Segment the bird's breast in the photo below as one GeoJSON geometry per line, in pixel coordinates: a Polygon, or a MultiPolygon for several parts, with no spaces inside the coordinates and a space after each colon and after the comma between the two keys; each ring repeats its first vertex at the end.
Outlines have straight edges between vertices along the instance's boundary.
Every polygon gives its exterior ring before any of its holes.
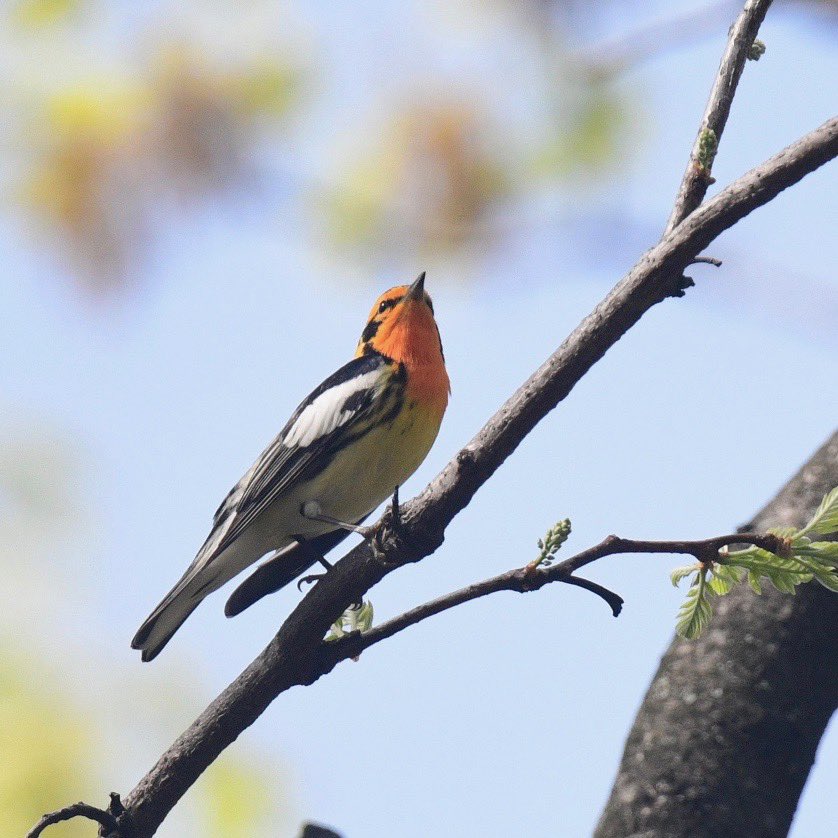
{"type": "MultiPolygon", "coordinates": [[[[415,471],[427,455],[437,435],[442,416],[415,401],[405,400],[400,410],[392,419],[368,431],[345,448],[337,452],[327,468],[300,487],[293,502],[302,504],[307,500],[316,500],[326,514],[343,521],[354,522],[365,516],[391,496],[395,488],[402,485],[415,471]]],[[[299,534],[305,534],[329,528],[315,522],[306,522],[301,516],[299,534]]]]}

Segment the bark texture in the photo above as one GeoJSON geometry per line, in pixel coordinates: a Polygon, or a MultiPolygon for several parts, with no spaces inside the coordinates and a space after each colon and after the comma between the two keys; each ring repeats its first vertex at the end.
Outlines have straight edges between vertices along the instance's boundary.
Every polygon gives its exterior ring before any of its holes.
{"type": "MultiPolygon", "coordinates": [[[[697,641],[675,640],[663,658],[629,735],[613,789],[595,833],[596,838],[779,838],[787,834],[821,738],[838,701],[838,597],[814,583],[800,587],[796,596],[781,595],[772,588],[758,598],[744,585],[715,602],[715,615],[706,633],[697,641]]],[[[838,432],[828,440],[747,527],[803,526],[828,490],[838,483],[838,432]]]]}

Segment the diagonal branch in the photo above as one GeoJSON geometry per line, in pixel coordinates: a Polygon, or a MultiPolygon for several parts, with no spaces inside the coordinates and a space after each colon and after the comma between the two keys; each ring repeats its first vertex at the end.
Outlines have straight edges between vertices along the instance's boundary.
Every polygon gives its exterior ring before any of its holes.
{"type": "Polygon", "coordinates": [[[772,0],[748,0],[739,16],[730,29],[728,41],[698,132],[664,235],[671,233],[688,215],[700,205],[712,180],[710,173],[714,156],[726,124],[736,90],[751,48],[772,0]]]}
{"type": "Polygon", "coordinates": [[[649,309],[670,296],[680,296],[691,281],[683,279],[684,268],[723,231],[838,154],[838,118],[832,119],[739,179],[706,203],[642,257],[633,269],[487,423],[477,435],[418,497],[403,507],[399,539],[388,529],[386,515],[373,544],[362,543],[334,566],[293,611],[269,645],[232,684],[225,689],[167,751],[124,801],[137,837],[152,835],[179,799],[216,757],[282,693],[293,686],[312,683],[332,669],[319,653],[324,635],[346,608],[397,567],[432,554],[443,541],[445,528],[540,420],[546,416],[620,337],[649,309]]]}

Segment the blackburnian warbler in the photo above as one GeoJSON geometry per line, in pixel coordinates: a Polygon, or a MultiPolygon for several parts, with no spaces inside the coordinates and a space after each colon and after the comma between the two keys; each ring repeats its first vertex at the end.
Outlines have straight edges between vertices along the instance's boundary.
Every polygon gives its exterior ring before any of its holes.
{"type": "Polygon", "coordinates": [[[184,575],[142,625],[131,643],[146,661],[153,659],[202,600],[259,558],[272,554],[230,597],[225,611],[229,617],[292,581],[338,543],[401,485],[425,459],[436,437],[447,405],[450,387],[431,300],[424,288],[424,273],[411,285],[392,288],[378,298],[364,329],[354,358],[328,378],[302,402],[282,431],[226,497],[215,514],[211,533],[184,575]]]}

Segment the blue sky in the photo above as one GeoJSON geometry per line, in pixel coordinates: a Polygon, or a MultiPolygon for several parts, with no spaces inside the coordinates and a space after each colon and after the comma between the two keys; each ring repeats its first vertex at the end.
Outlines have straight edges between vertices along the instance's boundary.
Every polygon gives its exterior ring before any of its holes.
{"type": "MultiPolygon", "coordinates": [[[[46,655],[85,660],[73,688],[81,694],[95,661],[105,660],[139,688],[101,687],[114,726],[131,719],[135,748],[107,760],[107,789],[130,790],[163,744],[175,736],[260,651],[299,597],[287,590],[231,621],[223,617],[224,591],[206,600],[156,662],[143,666],[128,646],[133,631],[189,563],[221,498],[314,385],[350,356],[370,304],[380,289],[412,279],[425,266],[414,253],[370,269],[327,259],[293,203],[271,192],[253,200],[243,194],[168,220],[142,284],[125,303],[97,313],[54,278],[55,263],[28,247],[14,215],[0,225],[0,287],[4,304],[2,400],[11,425],[54,427],[82,464],[74,480],[91,519],[56,563],[55,578],[33,554],[27,596],[63,603],[33,613],[46,655]],[[166,716],[154,711],[156,684],[172,683],[166,716]],[[177,692],[179,672],[201,685],[197,695],[177,692]]],[[[722,269],[695,266],[696,289],[651,311],[534,432],[450,527],[443,548],[419,565],[394,573],[371,594],[378,619],[533,558],[536,539],[559,517],[573,519],[572,549],[585,547],[611,532],[640,538],[701,537],[728,531],[756,511],[834,429],[836,397],[834,316],[838,305],[834,208],[838,171],[832,164],[725,234],[709,252],[725,260],[722,269]]],[[[619,621],[587,592],[555,586],[525,597],[500,594],[442,615],[372,649],[314,686],[286,693],[234,746],[280,766],[293,824],[310,817],[354,836],[589,834],[609,791],[629,725],[671,634],[681,596],[667,580],[676,558],[635,556],[603,560],[589,574],[627,599],[619,621]]],[[[620,82],[643,104],[637,152],[607,188],[580,201],[558,189],[538,216],[480,261],[438,263],[429,274],[454,393],[438,442],[403,494],[417,493],[653,242],[666,219],[724,42],[720,35],[643,63],[620,82]],[[576,208],[600,220],[576,227],[576,208]]],[[[761,32],[769,50],[759,63],[748,65],[714,171],[720,186],[832,115],[838,54],[820,22],[777,9],[761,32]]],[[[306,22],[307,37],[332,58],[333,70],[317,126],[338,118],[378,93],[385,63],[397,79],[410,79],[419,64],[450,73],[456,46],[469,72],[494,74],[501,90],[516,86],[501,51],[495,61],[473,44],[468,27],[443,27],[437,7],[379,3],[364,19],[324,8],[306,22]],[[403,47],[410,30],[421,47],[421,62],[403,47]],[[380,40],[392,24],[395,42],[380,40]]],[[[834,835],[838,742],[834,728],[823,742],[791,835],[797,838],[834,835]]],[[[298,171],[315,171],[330,159],[326,137],[314,126],[312,142],[292,150],[298,171]]],[[[174,819],[159,835],[185,835],[174,819]]]]}

